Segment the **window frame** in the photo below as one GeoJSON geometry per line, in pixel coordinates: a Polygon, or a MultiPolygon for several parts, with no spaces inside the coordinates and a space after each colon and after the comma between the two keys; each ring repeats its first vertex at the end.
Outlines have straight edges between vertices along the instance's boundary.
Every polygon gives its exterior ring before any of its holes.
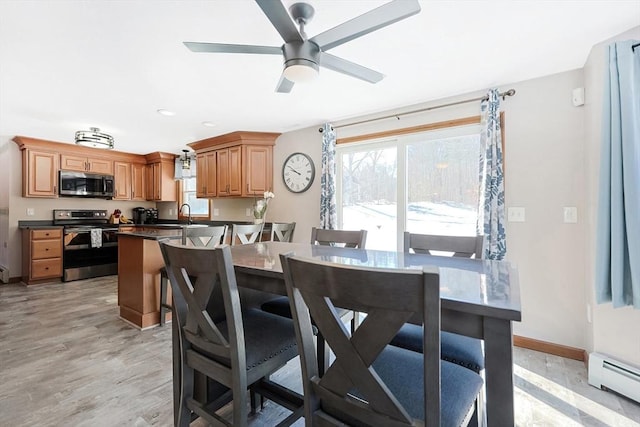
{"type": "MultiPolygon", "coordinates": [[[[406,175],[407,167],[406,162],[407,158],[406,154],[407,146],[420,140],[424,133],[439,132],[456,134],[455,129],[463,129],[469,126],[481,127],[481,115],[463,118],[380,132],[372,133],[337,139],[336,156],[336,206],[339,224],[342,228],[343,220],[342,193],[342,155],[346,153],[361,151],[363,146],[369,147],[373,150],[388,148],[394,146],[396,150],[396,156],[397,168],[396,172],[398,180],[402,179],[406,181],[401,186],[397,181],[397,207],[396,211],[397,231],[397,250],[401,251],[403,247],[403,233],[407,226],[407,216],[406,212],[407,202],[407,188],[406,175]]],[[[504,126],[504,112],[500,112],[500,117],[503,157],[503,171],[507,171],[504,162],[505,149],[504,126]]]]}
{"type": "MultiPolygon", "coordinates": [[[[188,220],[188,215],[184,215],[180,210],[180,206],[184,205],[186,199],[184,195],[184,179],[192,179],[196,180],[196,176],[191,177],[178,180],[176,184],[178,188],[178,209],[177,216],[178,220],[188,220]]],[[[212,204],[212,200],[207,198],[207,214],[193,214],[189,212],[191,219],[198,219],[211,220],[212,204]]],[[[197,190],[192,191],[197,194],[197,190]]]]}

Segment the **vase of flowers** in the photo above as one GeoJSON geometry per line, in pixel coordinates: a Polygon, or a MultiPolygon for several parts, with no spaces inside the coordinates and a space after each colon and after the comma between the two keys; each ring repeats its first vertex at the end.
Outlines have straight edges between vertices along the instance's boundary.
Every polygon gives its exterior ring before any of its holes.
{"type": "Polygon", "coordinates": [[[256,199],[253,208],[254,223],[259,224],[264,223],[265,218],[268,206],[270,200],[275,197],[274,193],[270,192],[271,191],[267,191],[263,193],[263,198],[259,199],[256,199]]]}

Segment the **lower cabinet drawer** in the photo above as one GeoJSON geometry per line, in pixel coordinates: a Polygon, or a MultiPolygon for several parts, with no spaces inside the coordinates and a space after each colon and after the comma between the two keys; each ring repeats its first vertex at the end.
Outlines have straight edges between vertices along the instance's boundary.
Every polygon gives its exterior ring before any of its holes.
{"type": "Polygon", "coordinates": [[[47,278],[52,277],[58,277],[62,276],[62,258],[54,258],[50,259],[33,260],[32,262],[31,275],[33,279],[47,278]]]}
{"type": "Polygon", "coordinates": [[[62,252],[61,241],[58,239],[54,240],[42,240],[32,241],[32,259],[37,260],[35,259],[56,258],[62,256],[62,252]]]}

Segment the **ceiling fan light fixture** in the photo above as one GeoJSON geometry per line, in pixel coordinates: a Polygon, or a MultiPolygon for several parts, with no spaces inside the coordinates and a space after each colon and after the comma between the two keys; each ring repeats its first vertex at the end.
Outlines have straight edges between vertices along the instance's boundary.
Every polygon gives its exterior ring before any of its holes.
{"type": "Polygon", "coordinates": [[[318,76],[319,72],[319,68],[317,64],[311,61],[303,59],[295,59],[286,62],[283,74],[286,79],[295,83],[306,83],[315,80],[318,76]]]}
{"type": "Polygon", "coordinates": [[[114,149],[114,138],[110,135],[100,132],[100,128],[91,127],[89,131],[77,131],[75,134],[75,141],[76,145],[91,147],[95,148],[110,149],[114,149]]]}

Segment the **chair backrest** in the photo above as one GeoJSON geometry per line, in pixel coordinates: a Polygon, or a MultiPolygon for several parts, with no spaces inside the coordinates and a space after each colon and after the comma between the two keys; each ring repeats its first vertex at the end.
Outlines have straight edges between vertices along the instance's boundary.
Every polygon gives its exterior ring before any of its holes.
{"type": "Polygon", "coordinates": [[[290,223],[272,223],[271,228],[271,241],[291,242],[292,238],[295,228],[296,222],[290,223]]]}
{"type": "Polygon", "coordinates": [[[340,246],[352,248],[364,248],[366,243],[367,231],[365,230],[340,230],[320,229],[313,226],[311,234],[311,244],[315,244],[329,246],[340,246]]]}
{"type": "Polygon", "coordinates": [[[434,351],[424,351],[424,388],[416,397],[424,399],[425,414],[440,414],[440,319],[439,276],[436,270],[387,270],[347,266],[283,255],[281,259],[288,295],[291,302],[301,360],[305,403],[305,419],[314,423],[328,415],[350,425],[415,425],[412,418],[375,371],[372,365],[401,327],[410,319],[424,321],[424,347],[434,351]],[[314,346],[311,318],[337,357],[323,375],[319,376],[314,346]],[[367,317],[351,337],[335,310],[336,306],[368,313],[367,317]]]}
{"type": "MultiPolygon", "coordinates": [[[[174,321],[178,323],[180,337],[190,349],[191,344],[217,357],[230,361],[230,366],[246,367],[246,359],[244,343],[243,325],[239,295],[229,246],[225,245],[217,248],[194,247],[179,245],[165,241],[160,241],[160,246],[173,293],[174,321]],[[226,321],[228,331],[228,339],[225,338],[214,322],[226,321]]],[[[246,371],[243,367],[239,371],[246,371]]]]}
{"type": "Polygon", "coordinates": [[[263,224],[247,224],[245,225],[233,224],[232,228],[231,239],[231,245],[236,245],[238,240],[240,244],[248,244],[256,242],[260,236],[263,228],[263,224]]]}
{"type": "Polygon", "coordinates": [[[195,227],[191,227],[183,229],[182,242],[183,245],[190,244],[197,247],[207,247],[211,248],[224,243],[228,229],[228,225],[223,225],[221,226],[195,227]]]}
{"type": "Polygon", "coordinates": [[[431,251],[446,252],[452,252],[454,257],[481,258],[482,252],[483,236],[458,236],[428,235],[411,233],[404,231],[404,252],[410,252],[411,249],[416,253],[424,253],[431,254],[431,251]]]}

